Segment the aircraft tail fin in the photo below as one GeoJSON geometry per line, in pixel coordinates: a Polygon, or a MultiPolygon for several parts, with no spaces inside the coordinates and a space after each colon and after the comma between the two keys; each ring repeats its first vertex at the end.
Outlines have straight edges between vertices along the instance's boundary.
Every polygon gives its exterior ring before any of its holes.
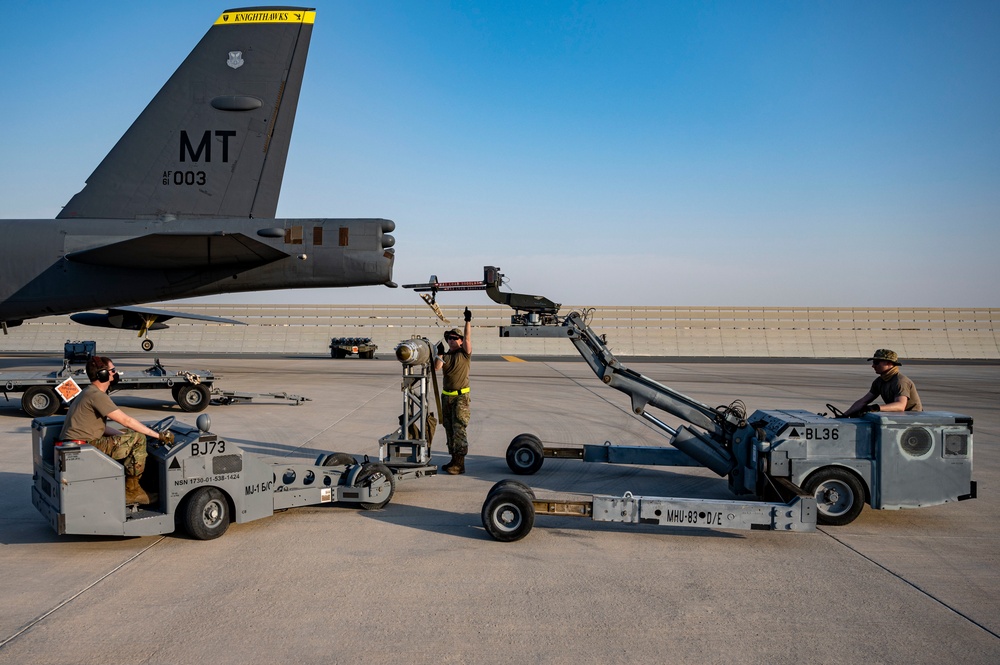
{"type": "Polygon", "coordinates": [[[129,219],[167,216],[186,217],[275,217],[279,194],[315,15],[313,8],[266,7],[225,11],[87,180],[86,186],[69,201],[57,218],[108,218],[129,219]]]}

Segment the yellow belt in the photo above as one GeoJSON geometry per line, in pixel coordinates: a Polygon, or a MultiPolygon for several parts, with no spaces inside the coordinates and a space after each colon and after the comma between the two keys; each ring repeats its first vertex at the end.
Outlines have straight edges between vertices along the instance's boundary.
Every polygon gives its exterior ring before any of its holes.
{"type": "Polygon", "coordinates": [[[470,387],[464,387],[459,390],[455,391],[451,391],[443,390],[442,394],[446,396],[456,396],[460,394],[466,394],[470,392],[470,387]]]}

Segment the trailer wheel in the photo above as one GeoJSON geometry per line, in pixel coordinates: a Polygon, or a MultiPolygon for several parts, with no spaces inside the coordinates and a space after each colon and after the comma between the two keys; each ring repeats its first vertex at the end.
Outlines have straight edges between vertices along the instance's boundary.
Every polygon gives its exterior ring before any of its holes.
{"type": "Polygon", "coordinates": [[[535,473],[541,468],[544,461],[543,447],[539,438],[532,434],[525,433],[517,436],[511,441],[506,452],[506,459],[508,466],[512,472],[518,475],[530,475],[535,473]]]}
{"type": "Polygon", "coordinates": [[[204,384],[186,384],[179,387],[175,399],[180,408],[187,412],[198,412],[206,409],[210,401],[210,391],[204,384]]]}
{"type": "Polygon", "coordinates": [[[388,504],[394,494],[396,483],[395,477],[389,468],[383,464],[376,462],[369,462],[364,465],[355,482],[355,487],[361,487],[368,488],[387,479],[389,486],[388,491],[377,502],[362,502],[359,504],[362,509],[369,510],[381,509],[388,504]]]}
{"type": "Polygon", "coordinates": [[[518,488],[533,499],[535,498],[535,494],[532,488],[525,484],[513,479],[503,479],[492,486],[488,492],[487,497],[488,497],[505,488],[518,488]]]}
{"type": "Polygon", "coordinates": [[[228,502],[224,494],[215,487],[204,487],[193,491],[185,500],[184,508],[181,514],[182,523],[186,532],[193,538],[201,540],[210,540],[222,536],[228,528],[230,522],[228,502]]]}
{"type": "Polygon", "coordinates": [[[342,359],[347,357],[347,352],[342,349],[335,348],[331,350],[331,357],[335,359],[342,359]]]}
{"type": "Polygon", "coordinates": [[[364,359],[374,359],[374,350],[367,350],[359,352],[359,358],[364,359]]]}
{"type": "Polygon", "coordinates": [[[531,497],[521,489],[513,486],[506,486],[488,494],[482,508],[481,516],[484,527],[491,537],[501,542],[511,542],[519,540],[527,535],[533,527],[534,517],[534,508],[531,497]]]}
{"type": "Polygon", "coordinates": [[[46,386],[31,386],[24,391],[21,398],[21,407],[28,415],[34,418],[53,415],[59,410],[60,402],[53,388],[46,386]]]}
{"type": "Polygon", "coordinates": [[[817,503],[817,521],[821,524],[836,526],[846,525],[854,521],[861,513],[865,503],[865,490],[860,479],[850,471],[836,467],[825,467],[812,474],[802,486],[805,491],[815,496],[817,503]]]}
{"type": "Polygon", "coordinates": [[[327,455],[322,461],[321,466],[345,466],[354,465],[358,463],[356,458],[349,454],[345,453],[335,452],[327,455]]]}

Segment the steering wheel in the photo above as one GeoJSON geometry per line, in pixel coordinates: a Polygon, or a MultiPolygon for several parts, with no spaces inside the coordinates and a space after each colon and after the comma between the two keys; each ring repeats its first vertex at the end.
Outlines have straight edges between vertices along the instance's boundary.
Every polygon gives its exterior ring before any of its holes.
{"type": "Polygon", "coordinates": [[[831,412],[834,416],[834,418],[845,418],[844,413],[834,406],[828,403],[826,406],[831,412]]]}
{"type": "Polygon", "coordinates": [[[151,426],[151,429],[159,433],[167,430],[174,421],[176,417],[172,416],[167,417],[162,419],[151,426]]]}

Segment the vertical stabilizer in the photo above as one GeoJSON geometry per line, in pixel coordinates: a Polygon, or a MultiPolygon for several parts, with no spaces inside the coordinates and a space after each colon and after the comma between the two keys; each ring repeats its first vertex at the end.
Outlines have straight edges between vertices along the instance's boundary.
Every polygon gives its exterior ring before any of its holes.
{"type": "Polygon", "coordinates": [[[314,9],[283,7],[261,7],[225,11],[88,179],[85,188],[71,199],[57,218],[107,218],[130,219],[172,215],[178,217],[275,217],[279,194],[315,15],[314,9]]]}

